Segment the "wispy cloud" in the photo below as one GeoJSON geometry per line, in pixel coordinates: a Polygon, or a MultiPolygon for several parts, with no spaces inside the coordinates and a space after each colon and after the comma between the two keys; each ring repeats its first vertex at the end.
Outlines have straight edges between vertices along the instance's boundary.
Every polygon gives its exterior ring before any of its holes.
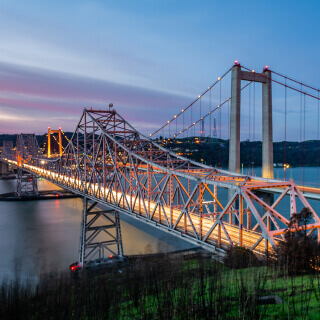
{"type": "MultiPolygon", "coordinates": [[[[16,125],[7,128],[16,132],[26,128],[22,127],[22,119],[34,120],[33,131],[43,132],[47,126],[52,124],[57,118],[62,119],[61,125],[67,130],[73,130],[76,123],[76,119],[80,117],[83,108],[95,107],[100,108],[107,107],[109,103],[113,102],[117,111],[134,124],[139,122],[139,129],[143,131],[152,128],[156,128],[167,118],[168,110],[171,116],[173,109],[178,109],[179,105],[187,104],[190,100],[189,98],[154,90],[114,83],[97,79],[36,68],[13,65],[5,63],[0,63],[0,106],[4,115],[2,119],[12,123],[16,120],[16,125]]],[[[5,124],[1,128],[6,128],[5,124]]]]}

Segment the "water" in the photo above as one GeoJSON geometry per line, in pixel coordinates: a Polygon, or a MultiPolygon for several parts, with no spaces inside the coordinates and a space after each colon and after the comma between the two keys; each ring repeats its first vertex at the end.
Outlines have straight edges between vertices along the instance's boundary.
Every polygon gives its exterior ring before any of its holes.
{"type": "MultiPolygon", "coordinates": [[[[62,271],[67,269],[70,264],[78,259],[78,253],[82,208],[82,198],[69,199],[38,201],[12,202],[0,202],[0,279],[5,277],[11,279],[17,272],[22,278],[37,279],[40,273],[47,273],[53,271],[62,271]]],[[[126,255],[171,251],[193,247],[190,243],[122,214],[120,217],[124,251],[126,255]]],[[[306,168],[290,168],[286,170],[286,178],[296,180],[300,185],[300,177],[305,177],[305,185],[317,186],[317,168],[313,167],[306,168]]],[[[0,180],[0,193],[12,192],[15,188],[15,180],[0,180]]],[[[39,183],[39,190],[47,190],[60,189],[53,184],[42,179],[39,183]]],[[[274,178],[284,179],[284,168],[274,168],[274,178]]],[[[316,212],[320,212],[320,201],[310,201],[316,212]]],[[[254,172],[257,176],[261,175],[261,168],[255,168],[254,172]]],[[[244,168],[243,173],[248,174],[250,169],[244,168]]]]}
{"type": "MultiPolygon", "coordinates": [[[[274,179],[278,179],[282,180],[286,179],[288,181],[292,179],[299,185],[303,185],[312,187],[316,187],[320,186],[320,170],[316,167],[304,167],[306,168],[298,167],[290,167],[286,169],[282,168],[274,168],[274,179]]],[[[262,167],[256,168],[245,168],[241,169],[241,173],[245,174],[258,176],[261,177],[262,173],[262,167]]]]}
{"type": "MultiPolygon", "coordinates": [[[[17,273],[22,278],[37,279],[40,273],[47,273],[53,271],[61,271],[66,270],[70,264],[78,259],[78,252],[82,210],[82,198],[69,199],[15,202],[0,202],[0,278],[13,278],[17,273]]],[[[128,255],[137,254],[173,251],[193,247],[188,242],[145,224],[125,215],[120,214],[124,253],[128,255]]],[[[0,180],[0,193],[12,192],[15,188],[15,180],[0,180]]],[[[60,188],[45,180],[40,180],[39,185],[39,190],[51,190],[60,188]]]]}

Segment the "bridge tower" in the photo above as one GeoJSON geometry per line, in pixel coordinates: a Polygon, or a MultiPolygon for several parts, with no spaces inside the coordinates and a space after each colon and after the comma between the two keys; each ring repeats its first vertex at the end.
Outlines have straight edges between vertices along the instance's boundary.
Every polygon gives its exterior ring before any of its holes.
{"type": "Polygon", "coordinates": [[[262,73],[257,73],[252,70],[252,72],[242,70],[240,65],[236,60],[236,62],[232,69],[231,82],[231,95],[230,130],[229,157],[229,171],[240,173],[240,120],[241,98],[241,82],[242,80],[262,83],[262,177],[273,179],[274,176],[273,171],[273,143],[272,120],[272,88],[271,73],[266,66],[262,73]]]}
{"type": "Polygon", "coordinates": [[[49,126],[48,129],[48,158],[52,157],[51,146],[51,134],[56,133],[58,133],[58,138],[59,150],[60,158],[62,155],[62,151],[63,153],[62,146],[62,133],[61,135],[62,130],[60,126],[58,130],[52,130],[49,126]]]}
{"type": "Polygon", "coordinates": [[[79,253],[79,262],[81,266],[87,263],[91,260],[99,258],[106,258],[110,256],[123,256],[123,249],[121,231],[120,225],[119,212],[113,209],[101,210],[97,208],[98,202],[93,201],[86,197],[84,197],[82,224],[81,229],[79,253]]]}

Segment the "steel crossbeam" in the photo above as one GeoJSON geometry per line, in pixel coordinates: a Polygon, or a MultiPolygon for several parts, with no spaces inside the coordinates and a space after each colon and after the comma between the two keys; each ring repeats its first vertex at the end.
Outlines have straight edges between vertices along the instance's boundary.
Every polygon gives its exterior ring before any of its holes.
{"type": "Polygon", "coordinates": [[[106,204],[112,208],[182,237],[191,242],[202,246],[212,251],[240,244],[259,253],[276,250],[288,223],[289,215],[303,207],[308,207],[312,212],[313,220],[307,230],[319,230],[319,217],[299,189],[294,183],[247,176],[218,169],[186,159],[166,149],[138,132],[115,111],[95,110],[84,110],[76,129],[61,157],[54,159],[46,159],[42,156],[30,156],[31,152],[24,153],[19,148],[14,158],[5,160],[43,177],[63,187],[97,202],[106,204]],[[259,192],[274,192],[275,188],[283,191],[274,203],[267,203],[259,197],[259,192]],[[228,190],[234,195],[228,201],[228,190]]]}

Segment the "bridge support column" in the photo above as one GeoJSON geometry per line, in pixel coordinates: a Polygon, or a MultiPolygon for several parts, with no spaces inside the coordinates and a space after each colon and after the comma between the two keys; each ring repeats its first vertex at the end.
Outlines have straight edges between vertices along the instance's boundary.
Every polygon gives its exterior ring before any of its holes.
{"type": "MultiPolygon", "coordinates": [[[[230,119],[230,129],[229,152],[229,171],[240,173],[240,119],[241,97],[241,65],[237,64],[233,66],[231,76],[231,96],[230,119]]],[[[234,190],[228,189],[228,199],[230,200],[234,194],[234,190]]],[[[229,217],[230,220],[232,220],[232,213],[229,217]]]]}
{"type": "Polygon", "coordinates": [[[263,74],[266,78],[266,82],[262,83],[262,177],[267,178],[273,179],[274,176],[273,171],[273,138],[272,115],[272,88],[271,73],[272,72],[265,68],[263,74]]]}
{"type": "Polygon", "coordinates": [[[17,180],[16,195],[19,197],[31,195],[39,195],[38,188],[38,180],[37,176],[31,173],[25,172],[20,168],[18,169],[17,180]]]}
{"type": "Polygon", "coordinates": [[[8,174],[9,170],[9,168],[8,164],[0,161],[0,176],[4,176],[8,174]]]}
{"type": "Polygon", "coordinates": [[[114,255],[123,256],[123,249],[121,231],[120,225],[119,212],[113,209],[101,210],[97,209],[98,202],[93,201],[85,197],[83,207],[83,213],[81,231],[79,253],[79,263],[83,266],[91,260],[102,258],[106,258],[110,255],[114,255]]]}
{"type": "Polygon", "coordinates": [[[236,65],[232,68],[231,83],[231,98],[230,121],[230,130],[229,153],[229,171],[240,173],[240,117],[241,95],[241,65],[236,65]]]}

